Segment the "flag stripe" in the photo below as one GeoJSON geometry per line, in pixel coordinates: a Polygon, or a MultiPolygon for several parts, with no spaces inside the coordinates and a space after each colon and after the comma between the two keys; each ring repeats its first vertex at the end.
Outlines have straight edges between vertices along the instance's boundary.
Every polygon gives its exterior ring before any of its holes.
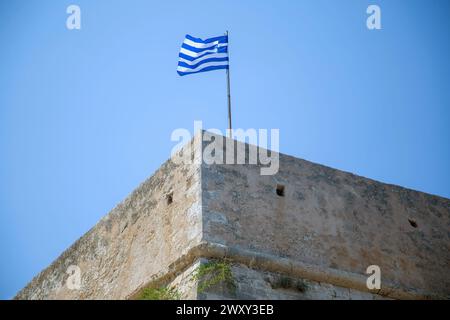
{"type": "Polygon", "coordinates": [[[222,61],[220,62],[211,62],[205,63],[195,68],[189,68],[181,66],[178,66],[177,71],[184,72],[194,72],[199,71],[207,67],[212,66],[228,66],[228,61],[222,61]]]}
{"type": "Polygon", "coordinates": [[[218,45],[219,42],[216,41],[211,43],[205,44],[199,44],[186,39],[185,39],[182,45],[182,47],[186,47],[185,48],[195,52],[198,52],[209,49],[214,48],[218,45]]]}
{"type": "Polygon", "coordinates": [[[217,48],[222,48],[227,46],[229,44],[225,43],[222,43],[214,42],[212,46],[210,46],[202,48],[198,48],[185,43],[185,41],[182,45],[182,48],[184,48],[195,53],[200,53],[209,50],[213,50],[217,48]]]}
{"type": "Polygon", "coordinates": [[[180,50],[180,53],[182,53],[188,56],[189,56],[194,59],[201,57],[210,53],[217,53],[217,49],[209,50],[204,51],[200,53],[193,52],[186,49],[182,47],[180,50]]]}
{"type": "Polygon", "coordinates": [[[185,67],[185,68],[194,69],[203,64],[206,64],[210,62],[226,62],[228,61],[228,57],[222,58],[218,58],[214,57],[216,58],[209,58],[197,63],[198,64],[189,64],[183,61],[179,61],[179,62],[178,66],[185,67]]]}
{"type": "Polygon", "coordinates": [[[216,41],[225,42],[227,42],[227,36],[220,36],[207,39],[203,40],[200,38],[196,38],[189,35],[186,35],[185,38],[194,42],[201,43],[208,43],[216,41]]]}
{"type": "Polygon", "coordinates": [[[202,59],[205,59],[206,56],[213,54],[218,54],[216,53],[207,53],[198,57],[193,57],[187,54],[186,54],[182,52],[187,52],[184,50],[180,50],[180,51],[179,55],[180,59],[186,59],[184,60],[194,61],[202,59]]]}
{"type": "Polygon", "coordinates": [[[216,41],[209,43],[199,43],[192,41],[188,39],[185,39],[183,43],[192,47],[199,48],[197,49],[202,49],[206,48],[211,47],[218,44],[223,45],[223,44],[227,45],[227,42],[216,41]]]}
{"type": "MultiPolygon", "coordinates": [[[[193,58],[183,55],[185,54],[180,54],[179,57],[180,57],[179,61],[182,62],[183,62],[189,65],[194,65],[202,61],[209,59],[211,59],[211,54],[205,55],[201,57],[194,60],[188,60],[193,58]]],[[[213,55],[214,58],[228,58],[228,54],[226,53],[218,53],[213,55]]]]}
{"type": "Polygon", "coordinates": [[[221,56],[225,54],[227,56],[228,56],[227,51],[223,52],[219,52],[215,53],[216,52],[210,52],[200,55],[196,57],[190,56],[190,52],[189,52],[182,48],[180,51],[179,56],[181,58],[186,59],[184,60],[195,61],[201,59],[205,59],[206,56],[210,55],[221,56]],[[187,53],[189,54],[186,54],[187,53]]]}
{"type": "Polygon", "coordinates": [[[177,73],[181,76],[203,72],[205,72],[215,70],[224,69],[228,69],[228,65],[223,65],[219,66],[210,66],[198,71],[194,72],[185,72],[177,71],[177,73]]]}

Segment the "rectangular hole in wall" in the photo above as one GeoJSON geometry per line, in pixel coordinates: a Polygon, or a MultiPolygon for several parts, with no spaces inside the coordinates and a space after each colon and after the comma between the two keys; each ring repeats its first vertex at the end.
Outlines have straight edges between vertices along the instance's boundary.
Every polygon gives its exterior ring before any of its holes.
{"type": "Polygon", "coordinates": [[[278,184],[277,183],[276,190],[276,194],[281,197],[284,197],[285,195],[285,189],[284,185],[278,184]]]}
{"type": "Polygon", "coordinates": [[[168,205],[172,204],[173,200],[173,192],[171,192],[166,195],[166,199],[167,205],[168,205]]]}

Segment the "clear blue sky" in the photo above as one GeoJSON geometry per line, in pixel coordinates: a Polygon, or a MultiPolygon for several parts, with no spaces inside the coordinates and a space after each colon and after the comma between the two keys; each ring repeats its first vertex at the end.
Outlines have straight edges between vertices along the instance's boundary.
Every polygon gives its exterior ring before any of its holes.
{"type": "Polygon", "coordinates": [[[203,120],[205,126],[226,129],[226,73],[218,71],[183,77],[176,74],[178,50],[186,32],[198,37],[213,37],[230,30],[230,46],[234,126],[244,128],[280,128],[281,152],[375,179],[450,198],[449,138],[450,102],[450,35],[450,1],[383,1],[379,0],[305,1],[229,1],[97,1],[88,0],[56,1],[52,0],[26,1],[3,0],[0,6],[0,298],[10,298],[162,164],[169,156],[174,143],[170,141],[170,133],[177,128],[192,128],[194,120],[203,120]],[[377,3],[382,9],[382,31],[369,31],[366,27],[366,7],[377,3]],[[66,7],[73,3],[81,7],[81,30],[66,30],[66,7]]]}

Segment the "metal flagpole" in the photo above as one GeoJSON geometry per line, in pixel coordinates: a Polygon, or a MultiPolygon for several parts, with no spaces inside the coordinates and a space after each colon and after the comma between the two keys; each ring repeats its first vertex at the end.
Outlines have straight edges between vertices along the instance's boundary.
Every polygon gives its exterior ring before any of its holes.
{"type": "MultiPolygon", "coordinates": [[[[228,61],[228,67],[226,72],[227,74],[227,86],[228,106],[228,125],[230,139],[232,137],[231,132],[232,127],[231,112],[231,103],[230,84],[230,61],[228,61]]],[[[228,48],[227,46],[228,52],[228,59],[229,57],[229,44],[228,31],[226,31],[226,35],[228,40],[228,48]]]]}

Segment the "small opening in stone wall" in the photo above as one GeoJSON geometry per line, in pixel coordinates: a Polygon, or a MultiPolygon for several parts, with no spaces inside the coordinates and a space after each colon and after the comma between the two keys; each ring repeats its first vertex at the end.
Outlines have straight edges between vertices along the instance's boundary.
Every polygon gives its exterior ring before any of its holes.
{"type": "Polygon", "coordinates": [[[167,194],[166,197],[167,205],[168,205],[172,204],[173,200],[173,192],[171,192],[167,194]]]}
{"type": "Polygon", "coordinates": [[[281,197],[284,197],[285,195],[285,189],[284,185],[278,184],[277,183],[276,190],[276,194],[281,197]]]}
{"type": "Polygon", "coordinates": [[[413,228],[417,228],[418,226],[417,222],[416,221],[412,219],[408,219],[408,221],[413,228]]]}

